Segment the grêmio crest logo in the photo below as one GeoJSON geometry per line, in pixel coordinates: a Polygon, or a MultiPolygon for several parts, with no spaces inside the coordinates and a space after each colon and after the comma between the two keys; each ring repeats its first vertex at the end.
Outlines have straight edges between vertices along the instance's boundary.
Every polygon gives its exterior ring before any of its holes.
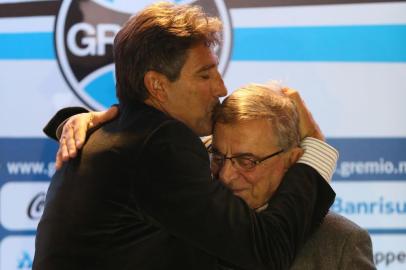
{"type": "MultiPolygon", "coordinates": [[[[55,23],[55,44],[59,66],[65,79],[77,97],[89,107],[93,109],[101,110],[117,102],[115,94],[115,79],[113,57],[113,44],[115,36],[125,22],[134,14],[146,6],[157,0],[73,0],[63,0],[55,23]]],[[[215,49],[219,57],[219,71],[224,74],[229,60],[231,48],[231,25],[227,8],[223,0],[174,0],[170,2],[182,4],[193,4],[200,5],[208,14],[219,17],[224,24],[222,35],[223,43],[221,47],[215,49]]]]}

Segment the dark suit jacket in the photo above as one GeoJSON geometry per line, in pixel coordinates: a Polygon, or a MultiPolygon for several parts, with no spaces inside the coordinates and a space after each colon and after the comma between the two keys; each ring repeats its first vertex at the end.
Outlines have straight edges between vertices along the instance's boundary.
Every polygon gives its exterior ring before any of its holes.
{"type": "Polygon", "coordinates": [[[350,270],[354,269],[361,270],[369,270],[376,269],[373,261],[372,244],[368,232],[344,217],[333,212],[329,212],[320,227],[310,238],[299,252],[290,270],[350,270]]]}
{"type": "Polygon", "coordinates": [[[256,213],[220,183],[211,179],[208,155],[200,139],[185,125],[144,104],[138,104],[131,107],[122,106],[120,117],[105,125],[92,134],[78,157],[68,162],[53,178],[47,195],[45,210],[37,230],[36,247],[33,270],[59,269],[194,269],[217,269],[219,259],[242,269],[286,269],[292,262],[298,247],[315,227],[319,224],[333,202],[335,195],[330,187],[315,170],[303,164],[296,164],[287,173],[278,191],[269,203],[269,207],[261,213],[256,213]]]}

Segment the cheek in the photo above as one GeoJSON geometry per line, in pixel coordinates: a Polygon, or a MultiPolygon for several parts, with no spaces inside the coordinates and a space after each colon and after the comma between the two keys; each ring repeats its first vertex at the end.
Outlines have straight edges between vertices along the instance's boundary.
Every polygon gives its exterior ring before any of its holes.
{"type": "Polygon", "coordinates": [[[244,174],[237,179],[235,179],[231,185],[235,188],[240,188],[244,189],[244,190],[238,193],[233,193],[237,196],[244,200],[251,208],[255,208],[257,205],[256,195],[255,193],[256,183],[254,175],[250,175],[244,174]]]}
{"type": "Polygon", "coordinates": [[[272,173],[264,173],[260,175],[257,175],[255,183],[253,183],[253,193],[257,196],[265,196],[267,197],[275,191],[279,185],[281,181],[280,171],[272,171],[272,173]]]}
{"type": "Polygon", "coordinates": [[[197,91],[196,96],[201,102],[207,104],[207,105],[213,102],[213,98],[214,99],[211,92],[209,88],[205,86],[201,86],[197,91]]]}
{"type": "Polygon", "coordinates": [[[261,177],[257,174],[246,174],[240,179],[243,179],[243,184],[247,189],[245,193],[248,195],[246,196],[251,196],[256,193],[255,191],[262,181],[261,177]]]}
{"type": "Polygon", "coordinates": [[[199,94],[196,94],[192,97],[189,100],[186,105],[187,105],[189,109],[199,113],[203,115],[206,115],[207,112],[209,107],[210,107],[211,101],[207,96],[202,93],[197,93],[199,94]]]}
{"type": "Polygon", "coordinates": [[[244,179],[246,182],[252,186],[253,186],[257,185],[261,177],[261,174],[255,173],[248,173],[244,174],[244,179]]]}

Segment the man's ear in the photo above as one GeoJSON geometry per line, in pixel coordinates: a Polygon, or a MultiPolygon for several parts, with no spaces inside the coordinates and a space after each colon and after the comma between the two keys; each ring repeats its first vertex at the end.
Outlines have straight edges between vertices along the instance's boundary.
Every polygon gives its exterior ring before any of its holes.
{"type": "Polygon", "coordinates": [[[158,72],[150,70],[144,76],[144,84],[146,88],[148,91],[150,97],[157,100],[162,103],[163,102],[165,102],[167,98],[167,94],[164,87],[164,80],[166,79],[164,75],[158,72]]]}
{"type": "Polygon", "coordinates": [[[297,161],[302,155],[304,151],[302,148],[298,147],[294,147],[288,151],[287,156],[285,160],[285,168],[286,170],[290,167],[295,163],[297,162],[297,161]]]}

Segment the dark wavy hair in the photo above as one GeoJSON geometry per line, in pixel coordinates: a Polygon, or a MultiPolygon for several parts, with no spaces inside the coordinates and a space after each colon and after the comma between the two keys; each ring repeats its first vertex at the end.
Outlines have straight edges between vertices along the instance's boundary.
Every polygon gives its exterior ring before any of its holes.
{"type": "Polygon", "coordinates": [[[219,19],[214,17],[210,17],[202,11],[201,7],[189,5],[178,5],[165,2],[160,2],[149,6],[141,11],[130,19],[116,35],[114,43],[114,51],[116,78],[116,90],[117,96],[120,102],[126,104],[144,101],[148,96],[148,92],[144,84],[144,76],[148,71],[153,70],[165,75],[171,81],[176,81],[179,77],[181,69],[186,61],[187,51],[195,45],[203,43],[210,47],[220,43],[220,33],[222,29],[222,25],[219,19]]]}

